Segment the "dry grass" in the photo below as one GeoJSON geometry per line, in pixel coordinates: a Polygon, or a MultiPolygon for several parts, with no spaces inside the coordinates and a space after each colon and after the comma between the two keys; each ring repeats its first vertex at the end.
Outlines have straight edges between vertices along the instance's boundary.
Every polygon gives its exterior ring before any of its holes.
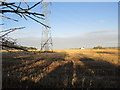
{"type": "Polygon", "coordinates": [[[70,49],[68,50],[55,50],[55,53],[40,53],[42,54],[37,53],[32,55],[27,54],[29,53],[19,52],[15,52],[11,53],[5,52],[2,53],[3,69],[3,88],[14,88],[12,87],[21,88],[39,88],[48,87],[67,88],[71,87],[71,88],[75,87],[82,88],[116,88],[120,87],[118,83],[120,81],[119,77],[120,73],[118,71],[120,68],[120,64],[118,60],[118,55],[119,57],[118,50],[116,49],[105,49],[97,50],[93,49],[77,50],[70,49]]]}

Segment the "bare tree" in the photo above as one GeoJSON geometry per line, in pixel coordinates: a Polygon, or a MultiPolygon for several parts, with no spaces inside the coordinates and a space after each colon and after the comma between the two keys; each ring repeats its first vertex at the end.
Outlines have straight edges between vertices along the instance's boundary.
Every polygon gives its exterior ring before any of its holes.
{"type": "MultiPolygon", "coordinates": [[[[1,8],[0,13],[0,17],[5,18],[16,22],[20,22],[19,21],[8,16],[3,15],[7,13],[12,13],[17,15],[21,18],[24,18],[26,21],[28,17],[29,18],[38,23],[46,27],[47,28],[51,28],[40,21],[45,19],[44,16],[45,18],[44,14],[36,12],[34,12],[31,10],[37,6],[42,3],[43,0],[40,1],[31,6],[26,2],[23,0],[22,0],[17,4],[13,2],[14,3],[9,3],[4,1],[0,1],[0,10],[1,8]],[[27,7],[28,8],[25,8],[20,4],[24,3],[27,7]]],[[[0,34],[2,34],[1,37],[0,35],[0,39],[3,41],[0,41],[0,46],[2,46],[4,48],[12,48],[24,50],[24,49],[18,47],[14,39],[14,41],[11,41],[11,39],[6,38],[6,34],[7,36],[8,34],[17,30],[25,28],[26,27],[17,27],[19,28],[14,28],[0,31],[0,34]],[[4,33],[3,35],[2,33],[4,33]]],[[[1,23],[0,25],[4,25],[4,23],[1,23]]]]}
{"type": "MultiPolygon", "coordinates": [[[[25,2],[19,2],[19,4],[17,5],[14,3],[9,3],[1,1],[0,2],[0,7],[2,7],[0,11],[0,13],[4,14],[7,13],[13,13],[20,16],[20,17],[25,19],[26,20],[27,20],[26,16],[27,17],[39,23],[48,28],[51,28],[40,21],[42,19],[44,19],[44,14],[39,13],[35,12],[32,12],[31,10],[41,3],[42,3],[43,0],[39,1],[41,2],[38,2],[32,6],[28,6],[30,5],[26,3],[28,2],[23,1],[25,2]],[[21,5],[21,3],[25,3],[27,6],[27,8],[23,8],[21,5]]],[[[18,20],[12,19],[12,18],[1,15],[0,16],[1,17],[3,17],[14,21],[18,22],[18,20]]]]}

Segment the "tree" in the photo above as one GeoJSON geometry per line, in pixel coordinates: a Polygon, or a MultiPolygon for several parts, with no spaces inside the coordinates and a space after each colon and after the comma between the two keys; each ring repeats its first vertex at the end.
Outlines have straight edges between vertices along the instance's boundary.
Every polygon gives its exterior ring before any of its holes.
{"type": "MultiPolygon", "coordinates": [[[[0,1],[0,9],[1,7],[0,13],[0,17],[5,18],[16,22],[20,22],[18,20],[11,18],[8,16],[4,16],[4,14],[8,13],[12,13],[18,15],[20,18],[24,18],[26,21],[28,17],[29,18],[38,23],[46,27],[47,28],[51,28],[40,21],[46,19],[44,18],[45,16],[44,14],[31,11],[31,10],[37,6],[42,3],[43,0],[42,0],[38,2],[33,5],[30,6],[28,3],[22,0],[17,4],[14,2],[11,3],[3,1],[0,1]],[[25,8],[20,4],[24,3],[27,7],[28,8],[25,8]]],[[[0,46],[2,46],[2,48],[8,48],[6,49],[11,48],[18,49],[26,51],[28,50],[22,47],[18,46],[16,41],[12,39],[9,38],[11,37],[6,37],[7,34],[8,36],[8,34],[17,30],[25,28],[26,27],[17,27],[19,28],[15,28],[4,30],[1,31],[0,34],[2,34],[0,37],[1,41],[0,42],[0,46]]],[[[1,23],[0,25],[4,25],[4,23],[1,23]]]]}
{"type": "Polygon", "coordinates": [[[23,48],[27,50],[38,50],[34,47],[28,47],[24,46],[20,46],[18,47],[23,48]]]}
{"type": "MultiPolygon", "coordinates": [[[[19,3],[17,6],[16,3],[9,3],[4,1],[0,1],[0,6],[1,8],[0,13],[3,14],[8,13],[12,13],[17,15],[20,16],[20,17],[25,19],[26,20],[27,20],[26,16],[27,17],[35,21],[48,28],[50,28],[50,27],[42,23],[39,19],[44,19],[44,17],[45,15],[40,13],[34,12],[31,11],[31,10],[41,3],[42,3],[43,0],[39,1],[41,2],[38,2],[32,6],[30,6],[27,2],[23,1],[25,2],[19,2],[19,3]],[[22,5],[21,7],[21,3],[25,3],[27,7],[28,8],[24,8],[22,5]],[[38,19],[35,19],[36,18],[38,19]]],[[[14,21],[18,22],[18,20],[11,18],[8,16],[7,17],[3,15],[0,15],[0,17],[6,18],[14,21]]]]}
{"type": "Polygon", "coordinates": [[[97,46],[92,49],[106,49],[101,46],[97,46]]]}

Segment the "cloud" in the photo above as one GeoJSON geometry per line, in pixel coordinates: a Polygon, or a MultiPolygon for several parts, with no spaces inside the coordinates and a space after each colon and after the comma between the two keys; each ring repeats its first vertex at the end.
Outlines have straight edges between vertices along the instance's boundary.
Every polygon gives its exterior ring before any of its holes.
{"type": "Polygon", "coordinates": [[[36,34],[40,31],[32,30],[23,30],[25,31],[21,30],[22,31],[19,30],[17,31],[16,31],[10,34],[12,37],[24,37],[29,36],[27,37],[34,36],[36,35],[34,34],[36,34]]]}
{"type": "Polygon", "coordinates": [[[22,38],[17,38],[17,41],[20,45],[32,47],[40,48],[41,39],[38,37],[22,37],[24,38],[20,37],[22,38]]]}
{"type": "MultiPolygon", "coordinates": [[[[83,47],[88,48],[94,48],[92,47],[100,45],[106,47],[111,47],[118,46],[118,32],[113,30],[99,30],[97,31],[93,31],[84,33],[83,35],[71,37],[53,37],[53,48],[56,49],[62,49],[77,48],[83,47]]],[[[31,46],[36,47],[40,49],[40,43],[41,41],[39,37],[25,37],[21,38],[18,38],[18,42],[19,42],[23,45],[27,46],[31,46]]]]}
{"type": "Polygon", "coordinates": [[[116,30],[96,30],[88,32],[85,34],[107,34],[114,33],[118,33],[118,31],[116,30]]]}
{"type": "Polygon", "coordinates": [[[82,47],[91,48],[95,46],[99,45],[107,47],[117,46],[118,44],[118,32],[114,30],[99,30],[97,31],[93,31],[84,33],[83,35],[77,36],[66,38],[53,38],[54,44],[56,49],[57,48],[61,48],[59,49],[66,48],[78,48],[82,47]]]}

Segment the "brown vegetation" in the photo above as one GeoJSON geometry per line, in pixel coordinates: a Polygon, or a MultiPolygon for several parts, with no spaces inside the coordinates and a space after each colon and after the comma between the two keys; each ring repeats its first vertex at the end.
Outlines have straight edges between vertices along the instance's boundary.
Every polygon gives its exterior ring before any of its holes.
{"type": "Polygon", "coordinates": [[[2,59],[3,73],[2,71],[3,77],[3,88],[41,88],[45,87],[49,88],[51,87],[56,88],[54,87],[61,88],[75,88],[73,87],[80,88],[120,88],[118,84],[120,80],[119,77],[120,73],[118,71],[120,68],[119,66],[120,64],[118,60],[118,55],[119,57],[118,50],[116,49],[105,49],[97,50],[91,49],[87,49],[85,50],[57,50],[56,49],[54,53],[40,53],[42,54],[37,53],[32,55],[30,55],[27,53],[22,52],[18,51],[11,53],[7,52],[3,52],[2,59]]]}

